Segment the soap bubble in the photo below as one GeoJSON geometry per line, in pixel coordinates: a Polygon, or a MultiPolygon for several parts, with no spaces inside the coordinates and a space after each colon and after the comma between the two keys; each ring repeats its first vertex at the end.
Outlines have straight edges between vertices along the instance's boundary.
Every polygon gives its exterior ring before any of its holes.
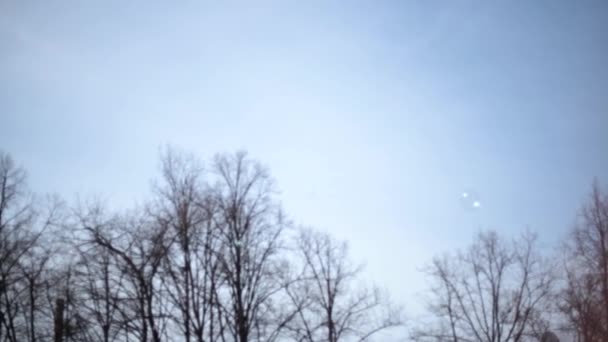
{"type": "Polygon", "coordinates": [[[461,193],[460,196],[460,201],[461,205],[464,209],[469,211],[478,210],[482,207],[482,204],[477,192],[471,189],[467,189],[461,193]]]}

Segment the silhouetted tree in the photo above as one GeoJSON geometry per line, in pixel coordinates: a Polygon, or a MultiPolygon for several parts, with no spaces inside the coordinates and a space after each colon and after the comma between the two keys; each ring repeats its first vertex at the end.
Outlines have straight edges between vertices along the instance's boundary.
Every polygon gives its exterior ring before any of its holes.
{"type": "Polygon", "coordinates": [[[23,295],[20,299],[23,309],[21,313],[25,322],[23,338],[27,341],[34,342],[45,336],[40,336],[42,332],[40,328],[48,329],[49,325],[44,325],[44,315],[49,312],[45,312],[44,298],[45,287],[51,274],[49,272],[49,263],[53,254],[47,247],[38,244],[24,253],[19,264],[20,272],[23,284],[23,295]],[[43,324],[42,328],[39,324],[43,324]]]}
{"type": "Polygon", "coordinates": [[[218,339],[221,334],[218,321],[221,317],[217,304],[217,293],[222,285],[220,271],[219,254],[221,250],[219,231],[214,219],[215,211],[215,203],[203,179],[205,175],[199,162],[193,157],[168,149],[162,158],[162,185],[157,187],[157,198],[150,210],[163,230],[167,230],[168,248],[163,265],[163,282],[167,291],[168,299],[175,311],[171,316],[173,321],[180,329],[185,341],[212,342],[218,339]]]}
{"type": "Polygon", "coordinates": [[[563,293],[561,307],[569,322],[571,327],[575,332],[580,342],[593,342],[608,341],[608,196],[602,193],[598,182],[594,181],[589,200],[583,207],[580,212],[578,223],[573,229],[565,244],[565,259],[567,278],[567,285],[563,293]]]}
{"type": "Polygon", "coordinates": [[[553,273],[537,252],[535,245],[536,237],[528,233],[510,243],[499,237],[497,233],[490,231],[479,234],[473,244],[465,251],[435,259],[427,270],[432,282],[431,301],[429,305],[430,312],[436,320],[414,331],[413,338],[417,341],[436,341],[519,342],[534,334],[531,328],[533,313],[541,313],[551,292],[554,279],[553,273]]]}
{"type": "Polygon", "coordinates": [[[349,259],[347,245],[334,240],[327,234],[308,229],[302,229],[297,239],[297,253],[301,261],[302,272],[297,276],[297,281],[286,286],[286,290],[295,307],[297,317],[289,324],[294,340],[301,342],[325,341],[329,342],[350,341],[353,337],[355,341],[366,341],[383,330],[403,325],[400,308],[391,306],[376,288],[368,288],[359,283],[361,267],[353,265],[349,259]]]}
{"type": "Polygon", "coordinates": [[[46,245],[44,234],[48,228],[54,225],[58,215],[59,203],[51,200],[45,207],[49,210],[42,210],[41,206],[27,188],[25,171],[16,165],[10,156],[0,151],[0,341],[37,341],[49,326],[39,327],[44,319],[45,308],[42,298],[49,260],[52,256],[52,249],[46,245]]]}
{"type": "Polygon", "coordinates": [[[167,246],[165,246],[167,230],[160,227],[139,212],[125,217],[115,217],[104,226],[93,226],[85,225],[83,229],[89,243],[100,247],[110,254],[122,277],[122,285],[119,292],[120,304],[117,309],[122,321],[121,323],[128,333],[134,335],[142,342],[160,342],[165,328],[166,315],[162,295],[159,290],[160,286],[159,272],[161,264],[166,255],[167,246]]]}
{"type": "Polygon", "coordinates": [[[127,332],[126,325],[132,319],[122,316],[126,312],[121,307],[130,300],[124,293],[123,289],[126,285],[124,280],[126,275],[120,267],[122,263],[111,250],[96,242],[90,232],[103,232],[110,234],[114,228],[117,218],[111,217],[106,213],[102,204],[97,202],[78,208],[74,211],[73,220],[69,225],[71,235],[66,237],[68,244],[65,248],[70,250],[72,259],[70,267],[73,281],[62,288],[64,292],[78,293],[78,296],[68,296],[59,292],[56,297],[72,299],[67,301],[68,313],[75,312],[73,306],[77,306],[81,328],[86,323],[87,341],[96,342],[105,342],[118,341],[127,332]]]}
{"type": "Polygon", "coordinates": [[[285,322],[276,320],[276,317],[281,317],[280,308],[274,305],[272,298],[282,289],[281,272],[281,257],[279,253],[282,246],[282,234],[287,226],[281,209],[274,197],[273,183],[267,171],[258,163],[248,158],[244,152],[231,155],[219,155],[215,158],[212,171],[217,180],[213,190],[213,199],[217,211],[214,220],[220,234],[221,246],[218,255],[225,284],[220,291],[219,300],[223,317],[223,324],[231,336],[232,340],[239,342],[260,341],[268,341],[276,339],[285,322]]]}

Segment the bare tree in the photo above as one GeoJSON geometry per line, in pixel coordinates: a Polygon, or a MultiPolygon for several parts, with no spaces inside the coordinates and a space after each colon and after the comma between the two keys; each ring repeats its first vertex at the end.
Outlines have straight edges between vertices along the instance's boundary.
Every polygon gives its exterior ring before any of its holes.
{"type": "Polygon", "coordinates": [[[157,188],[157,199],[150,211],[156,218],[159,225],[168,231],[167,237],[170,241],[163,267],[163,279],[169,299],[173,307],[179,314],[171,316],[183,335],[186,342],[195,341],[201,342],[206,341],[212,342],[218,339],[220,332],[217,326],[219,317],[216,296],[221,284],[218,253],[220,240],[214,221],[215,208],[214,203],[203,180],[204,174],[199,162],[192,157],[169,149],[162,157],[162,166],[163,184],[157,188]]]}
{"type": "Polygon", "coordinates": [[[20,300],[21,294],[19,264],[23,255],[34,246],[35,240],[30,230],[35,218],[35,212],[30,198],[25,187],[25,171],[17,166],[10,156],[0,152],[0,339],[7,341],[18,341],[16,321],[21,309],[20,300]]]}
{"type": "Polygon", "coordinates": [[[80,250],[80,261],[75,265],[77,277],[75,287],[79,290],[80,300],[80,308],[83,319],[87,320],[89,341],[109,342],[118,340],[122,330],[119,318],[120,302],[120,295],[124,274],[118,270],[114,259],[108,250],[97,246],[80,250]]]}
{"type": "Polygon", "coordinates": [[[118,298],[120,305],[116,308],[117,315],[122,320],[121,324],[126,331],[128,335],[134,335],[142,342],[160,342],[165,331],[166,316],[163,298],[158,290],[160,286],[159,271],[166,254],[166,231],[140,214],[134,214],[127,217],[115,217],[104,226],[94,226],[84,225],[83,230],[90,244],[101,247],[111,255],[114,263],[122,275],[122,280],[118,298]]]}
{"type": "Polygon", "coordinates": [[[596,179],[593,184],[589,200],[581,209],[578,221],[565,245],[567,284],[563,293],[561,307],[580,342],[596,342],[608,340],[608,196],[602,192],[596,179]]]}
{"type": "Polygon", "coordinates": [[[274,197],[273,183],[267,172],[262,166],[248,158],[244,152],[233,155],[220,155],[215,158],[213,170],[218,182],[212,190],[217,212],[214,217],[215,223],[221,235],[221,249],[219,255],[222,275],[225,283],[218,296],[224,319],[223,325],[233,340],[239,342],[276,340],[278,331],[285,326],[285,321],[277,321],[275,317],[283,317],[276,312],[281,308],[277,308],[271,299],[283,288],[280,275],[281,265],[279,252],[282,245],[282,234],[287,225],[280,207],[274,197]]]}
{"type": "MultiPolygon", "coordinates": [[[[63,249],[70,252],[70,263],[63,266],[59,273],[70,274],[71,282],[60,287],[61,292],[57,293],[53,296],[64,300],[68,314],[73,313],[78,316],[79,326],[86,326],[86,340],[94,342],[108,342],[120,340],[121,335],[126,333],[125,324],[121,319],[123,299],[127,304],[129,300],[124,294],[123,288],[127,285],[123,282],[126,275],[121,268],[122,262],[110,249],[95,241],[95,236],[91,233],[96,232],[110,236],[115,229],[117,218],[107,215],[102,204],[97,201],[75,209],[70,223],[65,226],[68,234],[64,237],[65,243],[63,249]]],[[[51,304],[55,298],[50,298],[51,304]]]]}
{"type": "Polygon", "coordinates": [[[287,286],[286,290],[295,305],[296,317],[290,324],[293,339],[300,342],[314,342],[319,341],[336,342],[349,340],[366,341],[381,331],[402,325],[401,311],[399,307],[391,307],[377,288],[369,289],[358,282],[361,270],[361,266],[355,266],[350,262],[346,243],[336,242],[327,234],[307,229],[302,229],[297,239],[297,251],[303,270],[298,276],[300,280],[287,286]]]}
{"type": "Polygon", "coordinates": [[[516,342],[523,341],[534,334],[532,327],[533,320],[537,320],[545,302],[550,296],[554,277],[551,269],[535,249],[536,236],[528,233],[510,243],[499,237],[497,233],[490,231],[479,234],[473,244],[465,251],[435,259],[427,271],[433,283],[429,308],[434,321],[414,331],[413,338],[418,341],[439,341],[516,342]]]}
{"type": "MultiPolygon", "coordinates": [[[[46,246],[37,245],[27,251],[21,258],[19,265],[23,288],[23,295],[20,299],[23,309],[21,313],[25,325],[23,338],[28,341],[34,342],[45,336],[40,326],[41,322],[44,321],[45,307],[44,302],[44,292],[50,273],[49,264],[50,260],[53,255],[52,251],[46,246]]],[[[43,330],[47,330],[49,326],[42,326],[43,330]]]]}
{"type": "Polygon", "coordinates": [[[43,319],[42,314],[44,310],[41,298],[43,291],[43,285],[50,259],[52,255],[52,249],[45,245],[44,233],[57,222],[60,203],[54,199],[45,206],[48,210],[41,210],[42,206],[28,190],[26,182],[26,174],[24,170],[16,165],[10,156],[0,151],[0,341],[37,341],[43,332],[36,325],[43,319]]]}

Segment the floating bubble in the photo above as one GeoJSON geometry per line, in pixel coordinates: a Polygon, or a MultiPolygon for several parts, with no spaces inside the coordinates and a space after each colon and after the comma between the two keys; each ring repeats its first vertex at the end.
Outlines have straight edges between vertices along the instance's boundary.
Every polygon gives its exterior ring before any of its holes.
{"type": "Polygon", "coordinates": [[[467,189],[460,194],[460,203],[463,208],[464,209],[470,211],[475,210],[479,210],[482,206],[482,204],[477,192],[471,189],[467,189]]]}

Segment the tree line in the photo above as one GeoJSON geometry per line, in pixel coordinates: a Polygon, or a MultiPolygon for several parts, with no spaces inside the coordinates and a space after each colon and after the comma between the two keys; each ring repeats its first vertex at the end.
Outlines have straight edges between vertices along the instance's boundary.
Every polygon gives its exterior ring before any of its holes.
{"type": "Polygon", "coordinates": [[[428,311],[424,318],[405,320],[402,307],[392,302],[386,292],[363,281],[361,266],[351,260],[346,243],[318,230],[294,225],[283,211],[270,171],[245,153],[219,154],[205,164],[190,154],[166,148],[161,155],[160,176],[144,204],[112,211],[102,200],[88,200],[69,205],[57,197],[38,198],[27,186],[26,172],[6,153],[0,151],[0,342],[71,341],[108,342],[112,341],[261,342],[315,342],[382,341],[388,329],[408,326],[403,340],[426,342],[498,342],[551,341],[551,331],[563,330],[579,342],[608,342],[608,198],[594,182],[589,200],[580,211],[578,223],[559,249],[558,258],[542,254],[538,247],[536,235],[527,231],[512,241],[492,231],[481,231],[468,249],[437,257],[424,269],[430,281],[428,311]]]}

